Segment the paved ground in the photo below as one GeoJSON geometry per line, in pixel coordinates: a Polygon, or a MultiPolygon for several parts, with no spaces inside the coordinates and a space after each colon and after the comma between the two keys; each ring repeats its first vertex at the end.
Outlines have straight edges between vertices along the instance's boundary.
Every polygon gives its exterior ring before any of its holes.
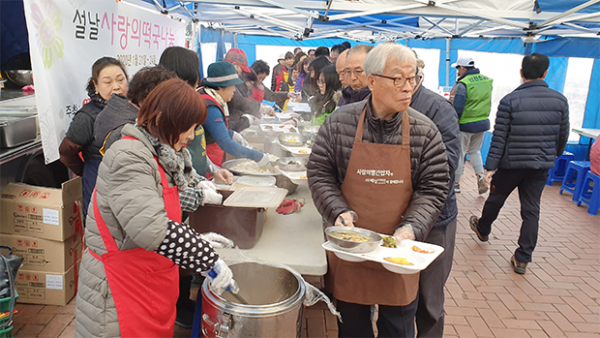
{"type": "MultiPolygon", "coordinates": [[[[585,207],[577,207],[568,194],[558,195],[559,186],[546,187],[543,194],[540,233],[537,247],[526,275],[521,276],[514,273],[508,261],[515,249],[520,226],[520,217],[518,196],[516,192],[511,195],[494,226],[488,243],[478,242],[468,226],[468,219],[471,214],[479,214],[486,199],[478,195],[471,167],[467,165],[462,184],[462,193],[457,196],[460,209],[454,266],[446,287],[446,320],[445,337],[506,337],[510,338],[533,337],[600,337],[600,216],[589,216],[585,207]]],[[[73,337],[74,300],[68,306],[61,307],[17,304],[19,313],[13,317],[15,337],[73,337]]],[[[337,325],[334,317],[327,312],[321,303],[305,311],[301,337],[337,337],[337,325]]],[[[190,331],[177,331],[176,337],[189,337],[190,331]]]]}

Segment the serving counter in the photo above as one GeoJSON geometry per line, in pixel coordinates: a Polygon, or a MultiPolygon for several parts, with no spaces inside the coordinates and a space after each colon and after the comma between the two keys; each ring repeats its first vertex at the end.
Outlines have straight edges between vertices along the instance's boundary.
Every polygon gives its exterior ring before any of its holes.
{"type": "MultiPolygon", "coordinates": [[[[266,215],[266,219],[261,237],[252,249],[240,250],[245,256],[263,261],[287,265],[303,275],[322,276],[327,272],[327,263],[325,251],[321,246],[324,241],[324,236],[321,216],[317,211],[310,195],[310,189],[306,186],[298,186],[295,192],[285,198],[305,198],[305,204],[299,213],[294,213],[287,215],[278,214],[274,208],[268,208],[266,215]]],[[[216,249],[222,258],[242,258],[236,249],[216,249]]]]}

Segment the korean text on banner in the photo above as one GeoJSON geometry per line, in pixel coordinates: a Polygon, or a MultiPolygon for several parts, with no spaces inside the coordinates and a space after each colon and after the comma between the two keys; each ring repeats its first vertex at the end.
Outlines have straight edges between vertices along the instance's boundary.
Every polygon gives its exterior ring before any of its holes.
{"type": "Polygon", "coordinates": [[[141,67],[156,65],[164,49],[170,46],[183,46],[185,39],[185,23],[170,18],[156,11],[146,10],[134,4],[135,0],[126,2],[111,0],[24,0],[25,12],[29,37],[30,50],[41,134],[46,164],[59,159],[58,147],[65,135],[73,116],[88,99],[85,87],[91,75],[91,66],[98,59],[104,56],[110,56],[118,59],[126,66],[130,79],[141,67]]]}

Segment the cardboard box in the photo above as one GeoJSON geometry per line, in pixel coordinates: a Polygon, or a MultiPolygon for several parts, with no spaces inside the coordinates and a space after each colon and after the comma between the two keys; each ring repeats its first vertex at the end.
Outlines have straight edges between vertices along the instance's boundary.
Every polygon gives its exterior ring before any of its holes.
{"type": "Polygon", "coordinates": [[[16,235],[0,234],[0,245],[11,247],[13,250],[13,254],[24,258],[23,263],[20,269],[29,270],[63,273],[73,266],[75,262],[81,259],[81,234],[77,234],[69,238],[63,242],[55,241],[20,235],[16,235]]]}
{"type": "Polygon", "coordinates": [[[19,295],[18,299],[18,303],[22,303],[66,306],[75,294],[77,287],[76,285],[78,276],[75,273],[75,266],[79,272],[79,265],[80,261],[75,265],[70,268],[70,269],[63,273],[55,273],[39,271],[23,270],[18,271],[15,283],[17,291],[19,295]]]}
{"type": "Polygon", "coordinates": [[[79,209],[75,202],[82,199],[82,187],[81,178],[77,177],[62,184],[62,189],[40,187],[19,183],[12,183],[6,186],[0,197],[0,209],[1,213],[0,232],[10,234],[15,234],[59,241],[64,241],[75,234],[76,223],[81,222],[79,209]]]}

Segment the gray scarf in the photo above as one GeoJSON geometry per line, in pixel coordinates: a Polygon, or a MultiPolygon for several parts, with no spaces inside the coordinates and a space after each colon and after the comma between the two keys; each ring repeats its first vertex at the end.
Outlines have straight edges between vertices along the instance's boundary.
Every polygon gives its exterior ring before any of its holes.
{"type": "Polygon", "coordinates": [[[188,185],[196,175],[196,173],[193,167],[191,156],[188,150],[184,147],[178,153],[170,146],[161,142],[158,138],[148,133],[146,129],[143,127],[136,125],[135,127],[143,133],[155,149],[158,156],[159,162],[167,174],[171,176],[179,191],[185,191],[188,185]]]}

